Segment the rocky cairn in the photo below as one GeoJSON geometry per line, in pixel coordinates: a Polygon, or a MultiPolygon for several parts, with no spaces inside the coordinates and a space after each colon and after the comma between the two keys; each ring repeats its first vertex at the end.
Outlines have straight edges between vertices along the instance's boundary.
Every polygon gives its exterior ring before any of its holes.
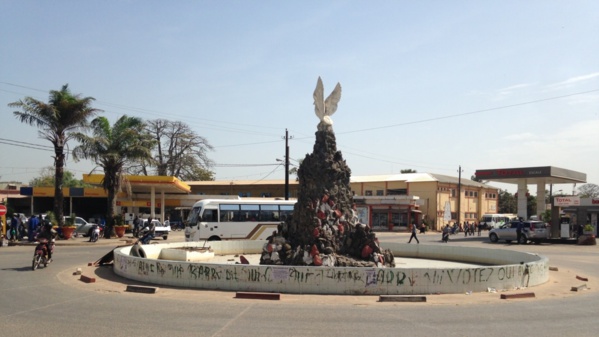
{"type": "Polygon", "coordinates": [[[350,186],[351,171],[342,156],[341,152],[337,151],[335,135],[331,124],[321,122],[316,133],[316,140],[312,154],[307,154],[300,166],[298,172],[299,183],[298,200],[294,207],[293,215],[280,225],[264,246],[260,261],[261,265],[303,265],[326,266],[371,267],[395,267],[394,256],[390,250],[381,250],[375,234],[369,227],[359,222],[353,202],[353,196],[350,186]]]}

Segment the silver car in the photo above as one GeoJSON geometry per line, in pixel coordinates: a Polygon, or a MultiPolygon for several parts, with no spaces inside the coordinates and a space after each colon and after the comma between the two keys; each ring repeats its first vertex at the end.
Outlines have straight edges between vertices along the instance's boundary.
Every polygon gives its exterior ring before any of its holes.
{"type": "MultiPolygon", "coordinates": [[[[540,221],[522,221],[522,235],[519,243],[524,244],[530,241],[538,243],[547,238],[548,230],[547,232],[546,224],[540,221]]],[[[493,229],[489,232],[489,238],[491,242],[497,242],[500,240],[504,240],[508,243],[517,240],[517,233],[518,221],[513,221],[504,225],[499,228],[493,229]]]]}

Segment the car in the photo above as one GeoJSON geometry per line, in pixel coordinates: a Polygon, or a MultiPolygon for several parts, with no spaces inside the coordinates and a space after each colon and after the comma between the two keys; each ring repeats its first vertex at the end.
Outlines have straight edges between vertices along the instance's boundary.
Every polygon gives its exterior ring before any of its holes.
{"type": "MultiPolygon", "coordinates": [[[[89,236],[91,233],[91,228],[96,224],[89,222],[88,222],[82,218],[76,216],[75,219],[75,224],[77,227],[75,231],[78,235],[89,236]]],[[[70,220],[70,216],[65,216],[65,223],[69,218],[70,220]]]]}
{"type": "MultiPolygon", "coordinates": [[[[76,235],[88,236],[91,234],[91,230],[92,226],[97,225],[94,223],[88,222],[82,218],[76,216],[75,219],[75,226],[77,227],[75,231],[76,235]]],[[[69,216],[64,216],[65,224],[71,217],[69,216]]],[[[56,226],[54,226],[54,228],[60,235],[60,229],[56,226]]],[[[46,215],[42,214],[43,221],[46,217],[46,215]]]]}
{"type": "MultiPolygon", "coordinates": [[[[168,234],[170,233],[171,229],[170,225],[164,225],[157,219],[153,219],[151,223],[155,225],[155,237],[160,237],[160,236],[164,239],[162,240],[167,240],[168,238],[168,234]]],[[[148,227],[148,219],[143,219],[142,225],[141,227],[142,229],[146,227],[148,227]]]]}
{"type": "MultiPolygon", "coordinates": [[[[548,231],[545,223],[541,221],[528,220],[530,221],[522,221],[522,235],[519,243],[524,244],[530,241],[538,243],[547,238],[548,231]]],[[[489,235],[489,240],[494,243],[498,242],[500,240],[504,240],[508,243],[517,240],[517,229],[519,221],[513,221],[498,228],[490,230],[489,235]]]]}

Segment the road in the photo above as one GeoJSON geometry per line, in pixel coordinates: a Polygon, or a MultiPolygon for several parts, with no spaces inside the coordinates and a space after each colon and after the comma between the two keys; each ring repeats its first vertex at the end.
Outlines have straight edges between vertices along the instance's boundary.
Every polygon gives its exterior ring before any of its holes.
{"type": "MultiPolygon", "coordinates": [[[[514,333],[531,336],[598,336],[599,298],[598,246],[554,245],[519,245],[491,244],[486,237],[467,237],[452,235],[449,244],[536,252],[547,256],[558,272],[551,272],[549,284],[527,289],[538,295],[534,299],[500,300],[500,294],[491,293],[446,295],[427,295],[427,303],[398,303],[378,302],[378,297],[297,295],[283,294],[280,301],[234,299],[234,293],[161,287],[157,294],[141,294],[125,292],[126,285],[132,283],[114,275],[109,267],[94,268],[86,266],[111,250],[112,242],[100,240],[99,244],[57,246],[54,261],[49,267],[31,271],[32,246],[0,247],[0,336],[141,336],[359,336],[363,335],[396,336],[405,334],[411,336],[502,336],[514,333]],[[95,277],[96,283],[83,283],[72,273],[81,267],[85,275],[95,277]],[[580,292],[571,292],[570,287],[585,283],[592,289],[580,292]],[[588,283],[575,279],[575,275],[589,277],[588,283]]],[[[383,232],[378,234],[381,242],[407,242],[409,235],[383,232]]],[[[420,244],[442,245],[439,234],[419,235],[420,244]]],[[[168,241],[182,241],[182,232],[174,232],[168,241]]]]}

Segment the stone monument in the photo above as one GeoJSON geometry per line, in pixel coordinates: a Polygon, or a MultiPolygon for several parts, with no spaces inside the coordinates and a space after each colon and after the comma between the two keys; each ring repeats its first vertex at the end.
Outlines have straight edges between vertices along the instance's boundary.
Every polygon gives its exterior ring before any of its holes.
{"type": "Polygon", "coordinates": [[[312,153],[306,155],[298,170],[299,185],[297,202],[292,216],[282,223],[264,247],[260,262],[262,264],[375,267],[395,267],[393,254],[388,250],[382,251],[375,234],[367,225],[359,223],[353,201],[353,194],[350,187],[351,170],[336,147],[336,141],[331,117],[335,112],[341,96],[341,87],[339,83],[325,101],[322,81],[319,76],[314,94],[315,111],[320,121],[317,127],[316,138],[312,153]]]}

